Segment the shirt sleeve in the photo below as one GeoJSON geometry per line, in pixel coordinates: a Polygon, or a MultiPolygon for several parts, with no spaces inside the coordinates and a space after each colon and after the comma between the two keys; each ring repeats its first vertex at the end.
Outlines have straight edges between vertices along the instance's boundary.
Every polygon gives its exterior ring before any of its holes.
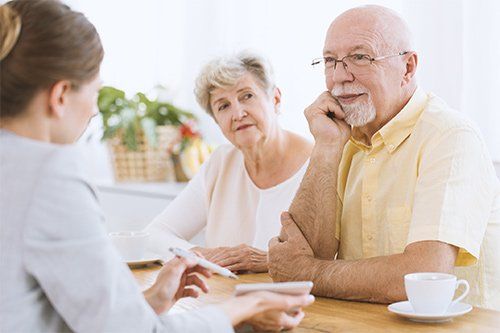
{"type": "Polygon", "coordinates": [[[342,211],[343,203],[341,199],[340,200],[340,196],[337,190],[337,196],[336,200],[337,202],[336,211],[335,230],[335,238],[339,241],[340,241],[341,227],[342,211]]]}
{"type": "Polygon", "coordinates": [[[430,144],[421,157],[421,162],[416,186],[412,216],[407,244],[425,240],[436,240],[451,244],[460,248],[456,263],[457,266],[474,264],[479,256],[480,248],[489,218],[494,197],[494,173],[492,164],[482,141],[476,132],[471,128],[457,128],[448,130],[430,144]]]}
{"type": "Polygon", "coordinates": [[[184,190],[144,229],[150,233],[150,241],[148,247],[152,252],[159,254],[167,258],[171,256],[168,250],[171,247],[179,247],[185,249],[189,249],[196,246],[188,241],[192,238],[206,226],[207,220],[207,199],[205,187],[205,173],[206,165],[203,165],[195,176],[188,184],[184,190]]]}
{"type": "Polygon", "coordinates": [[[78,166],[58,160],[56,155],[54,163],[49,163],[39,177],[39,181],[33,194],[33,199],[27,213],[27,222],[23,234],[24,245],[23,254],[23,261],[27,271],[33,276],[54,308],[72,330],[79,332],[150,332],[154,331],[183,332],[203,332],[208,327],[218,327],[220,332],[233,332],[228,326],[223,313],[215,308],[205,309],[160,319],[145,300],[132,274],[126,265],[122,263],[107,235],[94,190],[83,179],[71,172],[78,166]],[[219,319],[221,323],[213,323],[211,316],[219,319]],[[66,169],[57,171],[62,163],[66,169]],[[180,325],[184,325],[190,330],[182,329],[180,325]]]}

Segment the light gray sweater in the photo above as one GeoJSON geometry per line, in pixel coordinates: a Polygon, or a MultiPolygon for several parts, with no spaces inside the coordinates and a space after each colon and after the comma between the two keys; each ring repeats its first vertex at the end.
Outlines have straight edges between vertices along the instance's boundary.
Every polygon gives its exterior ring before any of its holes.
{"type": "Polygon", "coordinates": [[[168,316],[157,316],[145,300],[130,270],[120,259],[106,234],[103,217],[94,191],[83,175],[81,154],[75,145],[55,145],[23,138],[4,130],[0,131],[0,332],[59,332],[63,331],[96,332],[233,332],[229,319],[219,308],[213,306],[194,311],[168,316]]]}

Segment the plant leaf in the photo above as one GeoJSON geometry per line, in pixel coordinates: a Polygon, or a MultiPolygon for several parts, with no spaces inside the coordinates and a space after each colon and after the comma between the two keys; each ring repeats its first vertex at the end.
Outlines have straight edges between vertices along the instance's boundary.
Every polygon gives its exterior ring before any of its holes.
{"type": "Polygon", "coordinates": [[[155,148],[157,145],[156,127],[156,123],[153,119],[145,117],[145,118],[141,119],[140,123],[143,131],[149,144],[153,145],[155,148]]]}

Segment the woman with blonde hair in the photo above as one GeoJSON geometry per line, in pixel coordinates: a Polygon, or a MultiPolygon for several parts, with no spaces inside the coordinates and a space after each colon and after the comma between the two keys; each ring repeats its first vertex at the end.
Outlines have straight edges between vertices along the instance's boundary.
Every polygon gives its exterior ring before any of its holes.
{"type": "Polygon", "coordinates": [[[149,250],[166,256],[168,247],[174,246],[197,250],[209,259],[233,271],[267,272],[267,245],[269,240],[280,233],[280,213],[288,209],[307,168],[312,144],[304,138],[281,127],[278,120],[281,109],[281,92],[275,84],[270,64],[256,53],[243,52],[233,56],[217,58],[206,64],[197,78],[195,93],[199,104],[211,116],[230,143],[218,148],[180,195],[145,229],[153,235],[149,250]],[[188,240],[206,227],[205,241],[206,247],[195,246],[188,240]]]}
{"type": "Polygon", "coordinates": [[[82,171],[82,157],[74,143],[83,132],[96,112],[96,99],[100,85],[99,70],[104,51],[94,26],[83,16],[56,0],[15,1],[0,6],[0,109],[0,247],[0,281],[2,288],[0,295],[0,332],[58,332],[67,331],[90,332],[232,332],[234,326],[247,322],[262,329],[292,328],[300,322],[304,312],[293,315],[286,314],[291,308],[304,306],[312,302],[311,296],[288,296],[265,292],[252,293],[245,296],[231,298],[219,304],[171,316],[162,316],[179,298],[199,295],[197,290],[208,291],[207,285],[195,272],[209,277],[210,273],[192,261],[176,258],[166,264],[151,287],[141,293],[128,267],[122,262],[107,236],[95,193],[82,171]]]}

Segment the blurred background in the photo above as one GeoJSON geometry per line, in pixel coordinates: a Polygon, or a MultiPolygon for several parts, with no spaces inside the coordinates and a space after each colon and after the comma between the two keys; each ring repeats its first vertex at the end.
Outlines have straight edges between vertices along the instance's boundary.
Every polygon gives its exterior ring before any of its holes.
{"type": "MultiPolygon", "coordinates": [[[[419,55],[418,79],[421,86],[445,99],[455,109],[468,115],[480,128],[495,161],[500,161],[500,111],[496,99],[500,90],[500,0],[430,0],[344,1],[230,0],[64,0],[73,8],[82,12],[93,22],[100,34],[106,52],[101,74],[105,85],[111,85],[132,94],[138,91],[149,93],[159,84],[167,88],[162,97],[182,108],[190,111],[199,117],[199,128],[206,142],[217,145],[225,141],[212,119],[204,114],[196,103],[193,92],[194,80],[203,64],[214,57],[246,49],[257,51],[269,59],[274,68],[277,83],[283,94],[281,122],[285,128],[310,137],[303,111],[324,89],[322,73],[311,69],[310,60],[321,55],[326,30],[333,19],[346,9],[368,3],[386,6],[398,11],[408,22],[413,32],[415,49],[419,55]]],[[[113,176],[106,148],[101,142],[101,119],[95,118],[83,139],[89,158],[89,171],[98,182],[112,181],[113,176]]]]}
{"type": "MultiPolygon", "coordinates": [[[[396,10],[408,23],[413,33],[415,50],[419,56],[417,79],[423,88],[441,97],[458,112],[466,114],[480,128],[500,177],[500,109],[497,100],[500,90],[500,0],[387,0],[383,1],[325,0],[306,1],[300,0],[62,0],[69,6],[85,14],[96,27],[104,44],[105,56],[101,69],[101,77],[106,88],[101,90],[99,101],[100,116],[94,118],[79,142],[87,158],[86,167],[98,191],[108,231],[141,230],[179,194],[214,147],[226,142],[214,121],[197,106],[193,92],[195,78],[204,64],[212,58],[249,49],[264,55],[273,65],[277,84],[282,91],[281,126],[312,139],[302,112],[325,88],[322,72],[311,68],[311,59],[321,56],[326,31],[332,20],[347,9],[364,4],[379,4],[396,10]]],[[[203,246],[203,230],[191,242],[203,246]]]]}

